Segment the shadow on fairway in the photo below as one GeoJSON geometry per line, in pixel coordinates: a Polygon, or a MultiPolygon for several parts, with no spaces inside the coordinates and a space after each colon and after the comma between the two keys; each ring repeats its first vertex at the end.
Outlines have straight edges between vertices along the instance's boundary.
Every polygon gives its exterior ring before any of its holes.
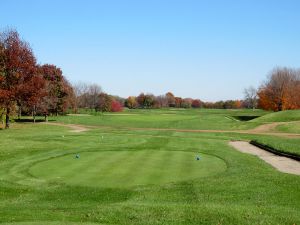
{"type": "MultiPolygon", "coordinates": [[[[29,118],[23,118],[21,119],[15,119],[14,121],[18,123],[33,123],[33,119],[29,118]]],[[[45,122],[45,120],[43,119],[36,119],[35,122],[38,123],[45,122]]],[[[53,122],[57,120],[51,119],[49,119],[48,122],[53,122]]]]}

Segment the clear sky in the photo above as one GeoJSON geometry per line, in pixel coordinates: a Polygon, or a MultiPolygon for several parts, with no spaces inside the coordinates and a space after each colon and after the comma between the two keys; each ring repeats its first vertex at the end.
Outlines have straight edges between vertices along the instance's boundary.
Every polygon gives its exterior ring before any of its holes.
{"type": "Polygon", "coordinates": [[[171,91],[177,96],[199,98],[205,101],[211,101],[243,98],[243,88],[251,85],[258,87],[272,68],[276,66],[300,67],[300,1],[296,0],[152,0],[36,0],[17,1],[1,0],[0,28],[16,28],[24,39],[29,42],[34,51],[39,63],[50,63],[60,67],[70,82],[80,81],[98,83],[108,93],[125,97],[143,92],[158,95],[171,91]]]}

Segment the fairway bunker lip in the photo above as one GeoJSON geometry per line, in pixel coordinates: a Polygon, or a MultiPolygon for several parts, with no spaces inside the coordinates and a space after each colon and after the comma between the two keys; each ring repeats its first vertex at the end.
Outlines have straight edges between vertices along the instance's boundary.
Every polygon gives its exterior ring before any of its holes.
{"type": "Polygon", "coordinates": [[[61,166],[59,165],[66,165],[66,159],[71,166],[78,160],[74,160],[74,153],[70,153],[42,160],[30,165],[27,170],[29,175],[37,179],[42,179],[46,181],[57,181],[66,185],[71,186],[115,188],[128,188],[140,186],[159,185],[163,185],[171,183],[177,183],[200,179],[203,178],[216,176],[227,171],[228,167],[225,160],[217,156],[210,154],[200,152],[179,150],[163,150],[159,151],[155,150],[141,150],[129,151],[112,150],[108,151],[85,151],[79,152],[82,160],[77,162],[88,163],[89,167],[89,177],[103,181],[103,183],[99,182],[94,183],[87,180],[85,185],[81,182],[81,178],[86,176],[81,175],[85,170],[77,170],[76,167],[85,168],[80,165],[72,167],[75,174],[67,172],[68,176],[65,177],[63,172],[59,173],[61,166]],[[120,174],[112,172],[108,170],[97,169],[98,167],[91,167],[90,160],[93,160],[98,163],[97,156],[100,160],[103,157],[113,162],[111,166],[113,167],[119,164],[128,165],[133,169],[125,170],[125,177],[122,175],[124,171],[120,174]],[[176,162],[178,161],[182,165],[188,166],[187,172],[181,171],[180,173],[176,172],[176,168],[180,168],[176,162]],[[180,155],[174,156],[175,161],[170,161],[170,163],[164,163],[168,161],[168,155],[172,153],[176,155],[176,153],[180,155]],[[127,162],[122,160],[122,157],[127,156],[128,154],[132,156],[133,161],[127,162]],[[48,173],[42,168],[47,168],[51,171],[53,166],[55,174],[55,176],[48,173]],[[146,163],[144,160],[139,162],[137,157],[141,156],[146,156],[146,163]],[[167,161],[161,161],[159,157],[163,154],[167,161]],[[195,162],[195,155],[200,156],[201,160],[195,162]],[[122,180],[129,175],[130,181],[122,180]],[[160,171],[161,166],[155,166],[157,162],[159,165],[163,165],[160,171]],[[163,176],[157,180],[156,176],[163,176]],[[73,177],[78,176],[78,181],[73,177]],[[135,176],[136,172],[140,176],[135,176]],[[119,159],[119,153],[122,155],[119,159]],[[60,158],[68,157],[64,159],[60,159],[60,158]],[[182,157],[186,159],[182,161],[182,157]],[[144,166],[148,163],[148,167],[144,166]],[[149,170],[144,168],[151,168],[149,170]],[[58,177],[61,179],[54,179],[58,177]],[[116,159],[110,159],[116,157],[116,159]],[[136,153],[139,155],[134,155],[136,153]],[[190,167],[192,170],[188,169],[190,167]]]}

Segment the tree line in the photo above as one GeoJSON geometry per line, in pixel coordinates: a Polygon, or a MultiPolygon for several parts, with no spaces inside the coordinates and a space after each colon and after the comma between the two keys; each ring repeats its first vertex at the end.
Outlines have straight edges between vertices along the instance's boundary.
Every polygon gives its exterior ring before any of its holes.
{"type": "Polygon", "coordinates": [[[122,111],[124,107],[131,109],[141,108],[145,109],[154,108],[165,108],[169,107],[180,108],[213,108],[222,109],[259,108],[267,110],[279,111],[300,108],[300,70],[291,68],[282,67],[274,68],[267,77],[266,81],[257,89],[250,87],[244,90],[244,100],[232,100],[212,102],[204,102],[199,99],[185,98],[176,96],[171,92],[157,96],[150,94],[141,93],[137,96],[130,96],[126,98],[110,95],[102,91],[101,87],[97,84],[93,84],[79,83],[71,85],[64,75],[60,68],[52,64],[46,64],[42,65],[38,64],[30,45],[25,41],[21,39],[17,31],[13,30],[8,30],[0,33],[0,112],[1,122],[5,116],[5,127],[9,128],[10,115],[15,114],[20,118],[22,114],[32,115],[35,122],[35,115],[44,115],[46,122],[48,115],[56,115],[65,113],[71,109],[75,114],[81,108],[104,112],[117,112],[122,111]]]}
{"type": "Polygon", "coordinates": [[[277,111],[293,109],[300,109],[300,70],[291,68],[282,67],[276,67],[267,76],[267,78],[259,88],[249,87],[244,89],[244,99],[220,101],[214,102],[204,102],[199,99],[185,98],[176,96],[171,92],[158,96],[148,93],[141,93],[137,96],[130,96],[126,99],[116,96],[109,95],[103,92],[100,86],[96,84],[90,84],[80,83],[73,86],[76,94],[76,98],[75,101],[78,108],[89,108],[104,112],[115,112],[122,111],[124,106],[130,109],[144,108],[143,109],[172,107],[177,108],[200,108],[223,109],[238,109],[247,108],[254,109],[258,108],[260,109],[277,111]]]}

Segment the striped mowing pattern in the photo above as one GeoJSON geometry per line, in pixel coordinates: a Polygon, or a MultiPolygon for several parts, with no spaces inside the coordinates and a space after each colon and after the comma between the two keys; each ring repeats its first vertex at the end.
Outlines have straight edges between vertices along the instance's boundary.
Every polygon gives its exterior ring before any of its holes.
{"type": "Polygon", "coordinates": [[[220,159],[210,155],[201,154],[201,160],[197,161],[195,158],[198,154],[193,152],[173,151],[164,151],[145,150],[141,151],[116,151],[86,152],[80,153],[80,158],[76,159],[74,154],[47,160],[32,166],[29,171],[32,175],[46,180],[59,181],[74,185],[108,187],[116,187],[120,188],[138,185],[147,185],[151,184],[156,185],[195,179],[212,175],[222,172],[226,169],[226,165],[224,161],[220,159]]]}

